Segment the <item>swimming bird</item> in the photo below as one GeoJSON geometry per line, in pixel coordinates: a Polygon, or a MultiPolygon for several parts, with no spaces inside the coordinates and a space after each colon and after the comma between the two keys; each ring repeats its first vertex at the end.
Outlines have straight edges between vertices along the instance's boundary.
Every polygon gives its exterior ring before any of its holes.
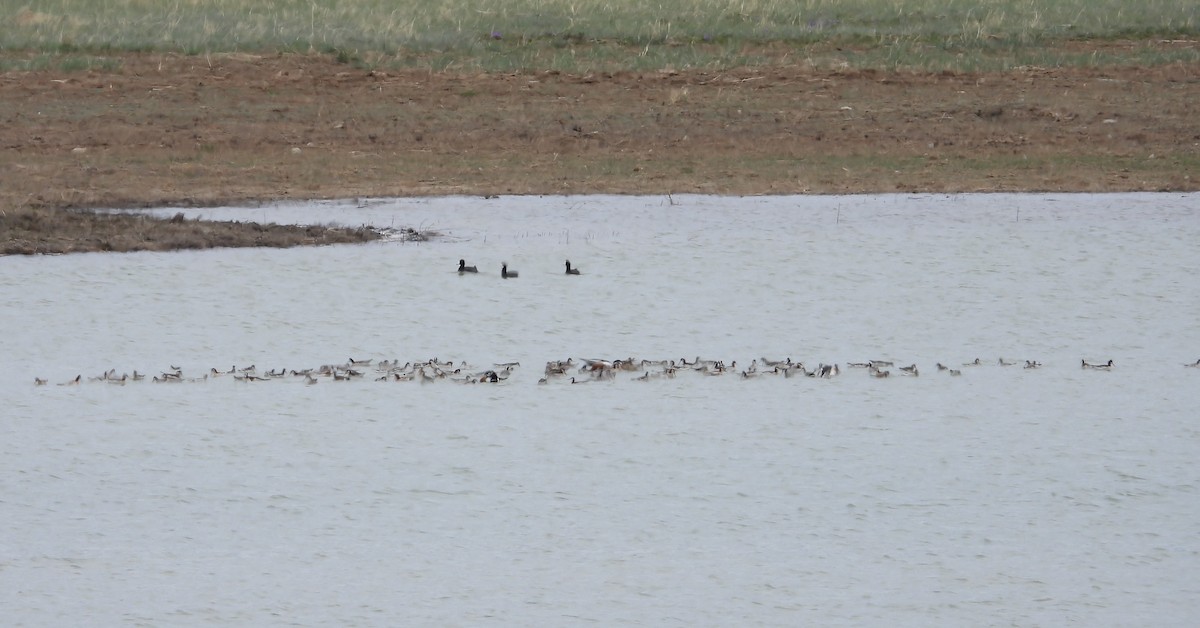
{"type": "Polygon", "coordinates": [[[585,364],[580,368],[580,372],[586,371],[599,372],[614,368],[614,364],[612,361],[599,359],[588,359],[584,358],[580,360],[585,364]]]}
{"type": "Polygon", "coordinates": [[[632,357],[623,360],[619,359],[613,361],[613,367],[620,370],[630,372],[636,372],[642,370],[641,364],[632,357]]]}
{"type": "Polygon", "coordinates": [[[1198,359],[1195,363],[1187,364],[1183,365],[1186,367],[1200,368],[1200,359],[1198,359]]]}
{"type": "Polygon", "coordinates": [[[571,358],[566,361],[553,361],[547,362],[543,373],[548,377],[558,375],[565,375],[567,370],[573,363],[571,358]]]}
{"type": "Polygon", "coordinates": [[[458,273],[477,273],[478,271],[476,266],[465,266],[465,259],[460,259],[459,262],[458,273]]]}
{"type": "Polygon", "coordinates": [[[1101,364],[1093,364],[1089,363],[1085,360],[1081,360],[1081,364],[1082,368],[1086,369],[1103,370],[1111,370],[1114,365],[1114,361],[1110,359],[1107,363],[1101,364]]]}
{"type": "Polygon", "coordinates": [[[1001,366],[1011,366],[1017,364],[1016,362],[1005,361],[1002,357],[998,359],[998,365],[1001,366]]]}
{"type": "Polygon", "coordinates": [[[35,385],[38,386],[43,386],[47,384],[47,380],[43,378],[35,377],[35,385]]]}
{"type": "Polygon", "coordinates": [[[509,271],[506,263],[502,263],[502,278],[516,278],[519,276],[517,271],[509,271]]]}
{"type": "Polygon", "coordinates": [[[566,269],[565,274],[570,275],[580,275],[580,272],[578,268],[573,269],[569,260],[566,260],[566,269]]]}

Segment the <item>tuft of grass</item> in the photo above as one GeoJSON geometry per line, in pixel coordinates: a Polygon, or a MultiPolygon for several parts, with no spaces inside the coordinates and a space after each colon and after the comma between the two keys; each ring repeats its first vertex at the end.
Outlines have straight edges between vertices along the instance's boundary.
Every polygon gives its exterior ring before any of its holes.
{"type": "Polygon", "coordinates": [[[0,72],[18,71],[25,72],[53,70],[70,73],[92,71],[92,70],[110,72],[121,68],[121,63],[119,59],[107,56],[87,54],[60,54],[52,52],[41,52],[39,53],[16,56],[0,56],[0,72]]]}

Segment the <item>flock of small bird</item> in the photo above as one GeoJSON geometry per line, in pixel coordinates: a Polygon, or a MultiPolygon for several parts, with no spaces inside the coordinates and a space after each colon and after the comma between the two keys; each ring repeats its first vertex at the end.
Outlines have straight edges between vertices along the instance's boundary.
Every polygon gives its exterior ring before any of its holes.
{"type": "MultiPolygon", "coordinates": [[[[279,369],[260,371],[254,365],[226,370],[214,368],[198,376],[185,376],[181,367],[173,366],[149,379],[155,383],[194,383],[227,376],[236,381],[248,383],[287,380],[313,385],[325,380],[338,382],[366,379],[383,382],[428,382],[445,381],[469,384],[506,382],[519,366],[519,362],[497,363],[489,367],[472,367],[465,362],[441,361],[436,358],[401,363],[397,360],[350,359],[346,362],[302,369],[279,369]]],[[[572,358],[547,362],[539,384],[561,381],[577,384],[616,379],[621,372],[638,381],[677,377],[681,372],[715,377],[727,375],[747,379],[773,376],[785,378],[798,377],[828,379],[840,376],[844,371],[839,364],[820,363],[812,367],[791,359],[773,360],[764,357],[754,359],[743,369],[736,362],[697,358],[693,359],[580,359],[572,358]]],[[[847,362],[846,369],[862,369],[872,378],[887,378],[893,376],[920,377],[920,371],[916,364],[896,366],[892,360],[870,360],[863,362],[847,362]]],[[[122,385],[146,380],[146,374],[134,370],[132,375],[112,369],[85,381],[122,385]]],[[[936,370],[952,376],[962,376],[963,368],[983,366],[990,363],[978,358],[955,368],[936,362],[936,370]]],[[[1001,367],[1019,366],[1024,369],[1038,369],[1043,365],[1036,360],[1010,361],[1000,358],[994,363],[1001,367]]],[[[1091,362],[1083,359],[1080,366],[1086,370],[1113,370],[1115,361],[1091,362]]],[[[459,259],[458,274],[479,273],[478,268],[459,259]]],[[[503,279],[517,278],[520,274],[502,262],[500,274],[503,279]]],[[[56,385],[63,386],[79,385],[86,380],[80,375],[56,385]]],[[[565,260],[565,275],[581,275],[580,270],[565,260]]],[[[34,383],[39,386],[48,385],[48,380],[37,376],[34,383]]],[[[1200,368],[1199,360],[1185,367],[1200,368]]]]}
{"type": "MultiPolygon", "coordinates": [[[[640,381],[674,378],[681,375],[726,376],[747,379],[766,377],[831,379],[851,370],[862,370],[872,378],[918,377],[922,374],[916,364],[896,366],[893,360],[873,360],[845,363],[845,370],[841,365],[820,363],[811,367],[790,358],[775,360],[764,357],[754,359],[742,369],[736,361],[704,359],[698,356],[693,359],[572,359],[547,361],[539,385],[560,382],[574,384],[614,380],[621,376],[640,381]]],[[[492,363],[488,366],[473,366],[465,362],[442,361],[437,358],[411,361],[362,359],[351,358],[346,362],[309,368],[260,370],[254,365],[223,370],[214,367],[199,375],[185,375],[181,367],[175,366],[149,377],[149,382],[166,384],[199,383],[224,378],[243,383],[290,381],[313,385],[323,381],[340,382],[371,380],[378,382],[449,382],[465,384],[499,384],[507,381],[521,367],[519,362],[492,363]]],[[[130,374],[111,369],[98,375],[86,378],[81,374],[55,385],[70,386],[91,382],[119,385],[147,381],[148,375],[135,370],[130,374]]],[[[951,376],[962,376],[964,369],[984,366],[1017,367],[1028,370],[1039,369],[1043,365],[1035,360],[1011,361],[1000,358],[994,363],[977,358],[955,368],[936,362],[936,371],[951,376]]],[[[1109,371],[1114,370],[1114,361],[1091,362],[1081,359],[1081,369],[1109,371]]],[[[33,383],[38,386],[49,385],[48,379],[37,377],[33,383]]],[[[1200,369],[1199,360],[1182,366],[1200,369]]]]}
{"type": "MultiPolygon", "coordinates": [[[[637,373],[631,378],[638,381],[675,377],[682,373],[694,373],[710,376],[726,375],[748,379],[773,376],[785,378],[798,377],[829,379],[840,376],[843,372],[842,365],[820,363],[811,367],[790,358],[775,360],[764,357],[753,359],[747,367],[739,369],[736,361],[703,359],[698,356],[694,359],[639,360],[632,358],[609,360],[593,359],[552,361],[547,363],[544,376],[538,383],[544,384],[561,378],[575,384],[615,379],[619,373],[637,373]]],[[[869,377],[886,379],[895,373],[899,376],[920,377],[920,370],[916,364],[896,366],[893,360],[870,360],[862,362],[847,362],[846,369],[863,369],[869,377]]],[[[975,367],[991,364],[978,358],[955,369],[938,362],[935,369],[951,376],[961,376],[963,367],[975,367]]],[[[999,358],[995,364],[999,366],[1020,366],[1025,369],[1037,369],[1043,366],[1037,360],[1012,361],[999,358]]],[[[1083,359],[1082,364],[1084,369],[1111,370],[1114,364],[1112,360],[1102,363],[1090,363],[1083,359]]],[[[1195,364],[1185,365],[1200,367],[1200,359],[1195,364]]]]}
{"type": "MultiPolygon", "coordinates": [[[[325,381],[341,382],[368,379],[381,382],[418,382],[425,383],[444,380],[462,383],[497,383],[506,381],[519,366],[518,362],[497,363],[489,367],[471,367],[464,361],[456,365],[453,361],[442,361],[437,358],[401,363],[397,360],[350,359],[346,362],[301,369],[282,368],[263,371],[252,365],[245,367],[233,366],[227,370],[212,368],[200,375],[185,375],[181,367],[175,366],[149,378],[152,383],[200,383],[221,378],[247,383],[275,381],[297,381],[310,386],[325,381]]],[[[98,375],[86,378],[81,374],[72,379],[56,384],[60,386],[78,385],[86,381],[122,385],[146,380],[146,374],[134,370],[132,374],[124,373],[118,375],[115,368],[98,375]]],[[[48,385],[48,380],[35,377],[35,385],[48,385]]]]}

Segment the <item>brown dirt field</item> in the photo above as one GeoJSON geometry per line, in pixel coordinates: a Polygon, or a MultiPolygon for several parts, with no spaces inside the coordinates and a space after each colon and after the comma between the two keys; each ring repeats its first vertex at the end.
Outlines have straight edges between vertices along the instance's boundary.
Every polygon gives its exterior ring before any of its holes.
{"type": "Polygon", "coordinates": [[[411,71],[364,71],[322,56],[129,54],[113,72],[10,72],[0,76],[0,211],[189,205],[297,199],[460,194],[671,193],[772,194],[797,193],[1200,190],[1200,68],[1191,64],[1149,68],[1033,69],[982,75],[818,71],[801,65],[721,72],[628,72],[579,76],[554,73],[465,75],[411,71]]]}

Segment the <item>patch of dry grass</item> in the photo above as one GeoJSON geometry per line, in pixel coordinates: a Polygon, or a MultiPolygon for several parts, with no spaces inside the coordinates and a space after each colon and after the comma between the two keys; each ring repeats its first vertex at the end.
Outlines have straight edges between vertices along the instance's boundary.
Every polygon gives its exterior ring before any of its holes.
{"type": "MultiPolygon", "coordinates": [[[[205,56],[231,52],[327,53],[350,65],[378,68],[402,67],[458,71],[529,71],[551,69],[570,72],[694,68],[718,69],[753,66],[779,59],[759,54],[764,47],[779,44],[794,48],[794,58],[858,68],[908,68],[963,71],[1032,65],[1108,63],[1112,60],[1055,55],[1063,42],[1085,39],[1195,40],[1200,26],[1194,3],[1181,0],[1144,0],[1135,6],[1122,0],[748,0],[667,0],[651,3],[622,3],[611,0],[520,0],[482,4],[468,0],[289,0],[267,3],[230,0],[149,3],[144,0],[62,0],[0,13],[10,27],[0,30],[0,49],[46,52],[68,55],[134,52],[177,52],[205,56]]],[[[1197,60],[1196,48],[1140,50],[1139,64],[1197,60]]],[[[70,63],[84,68],[93,62],[75,57],[70,63]]]]}

